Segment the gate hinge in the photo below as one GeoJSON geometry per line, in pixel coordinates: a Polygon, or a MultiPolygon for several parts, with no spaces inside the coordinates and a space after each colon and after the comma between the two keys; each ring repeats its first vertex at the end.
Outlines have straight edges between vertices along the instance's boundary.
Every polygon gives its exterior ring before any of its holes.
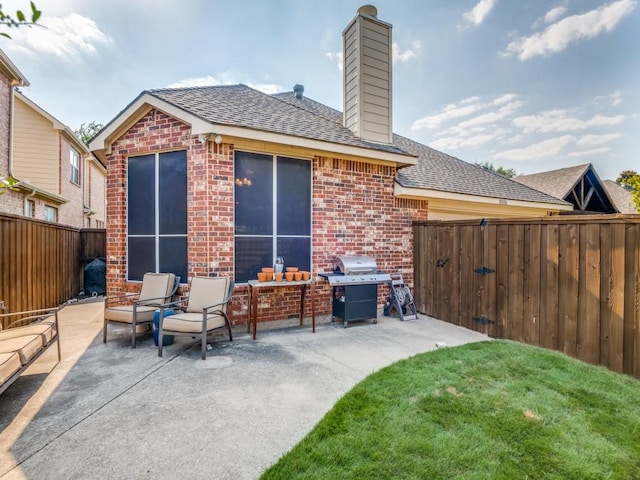
{"type": "Polygon", "coordinates": [[[492,323],[496,323],[494,321],[490,319],[485,316],[481,316],[477,317],[472,317],[473,320],[483,325],[487,325],[492,323]]]}
{"type": "Polygon", "coordinates": [[[449,258],[447,258],[443,260],[437,260],[435,263],[435,265],[437,268],[441,268],[445,266],[449,260],[449,258]]]}
{"type": "Polygon", "coordinates": [[[487,275],[496,271],[485,266],[483,266],[474,270],[474,272],[483,275],[487,275]]]}

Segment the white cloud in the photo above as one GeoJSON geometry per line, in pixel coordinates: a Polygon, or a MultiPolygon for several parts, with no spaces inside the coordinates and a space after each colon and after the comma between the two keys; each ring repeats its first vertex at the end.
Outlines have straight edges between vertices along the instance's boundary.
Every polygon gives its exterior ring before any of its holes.
{"type": "Polygon", "coordinates": [[[417,120],[412,124],[411,129],[415,131],[424,128],[429,128],[433,129],[438,128],[443,124],[453,119],[464,117],[472,114],[482,109],[485,105],[481,103],[477,103],[473,104],[459,105],[450,104],[440,113],[422,118],[417,120]]]}
{"type": "Polygon", "coordinates": [[[545,23],[549,24],[555,22],[564,15],[566,11],[566,7],[562,6],[559,6],[554,8],[550,10],[545,14],[544,19],[545,23]]]}
{"type": "Polygon", "coordinates": [[[499,96],[495,98],[492,102],[494,105],[500,105],[511,102],[517,98],[517,94],[508,93],[510,94],[504,94],[499,96]]]}
{"type": "Polygon", "coordinates": [[[608,153],[612,150],[609,148],[600,148],[596,149],[587,150],[571,152],[567,155],[570,157],[575,157],[573,158],[580,157],[598,155],[603,155],[608,153]]]}
{"type": "Polygon", "coordinates": [[[444,107],[441,112],[436,114],[427,116],[414,121],[411,127],[413,131],[425,128],[434,129],[439,128],[447,122],[469,116],[493,106],[501,106],[497,111],[487,112],[458,124],[458,127],[464,129],[494,122],[501,120],[509,116],[516,110],[522,106],[523,102],[517,100],[517,94],[502,94],[489,101],[483,101],[481,97],[477,96],[472,96],[453,104],[449,104],[444,107]]]}
{"type": "Polygon", "coordinates": [[[540,55],[544,56],[553,53],[559,52],[567,48],[569,44],[580,39],[592,38],[602,33],[610,31],[625,17],[631,13],[636,6],[636,0],[619,0],[582,14],[569,16],[547,27],[544,31],[522,38],[510,43],[507,47],[507,55],[513,54],[523,61],[540,55]]]}
{"type": "Polygon", "coordinates": [[[467,21],[476,25],[482,24],[497,2],[497,0],[480,0],[472,9],[464,13],[463,16],[467,21]]]}
{"type": "Polygon", "coordinates": [[[595,146],[604,144],[616,139],[622,137],[622,133],[612,133],[610,134],[603,134],[597,135],[593,134],[587,135],[582,136],[576,143],[577,146],[595,146]]]}
{"type": "Polygon", "coordinates": [[[522,129],[525,133],[540,132],[544,133],[574,131],[583,130],[592,127],[610,126],[619,124],[625,120],[625,115],[620,115],[609,117],[601,115],[596,115],[587,120],[581,120],[570,115],[566,110],[560,109],[545,111],[539,114],[518,117],[513,120],[513,124],[522,129]]]}
{"type": "Polygon", "coordinates": [[[414,41],[412,44],[412,48],[404,51],[400,51],[399,43],[393,41],[392,47],[392,51],[393,63],[405,63],[412,59],[417,57],[420,51],[422,46],[420,41],[414,41]]]}
{"type": "Polygon", "coordinates": [[[343,69],[343,53],[341,52],[332,53],[334,52],[328,52],[324,54],[329,60],[336,63],[339,70],[342,71],[343,69]]]}
{"type": "Polygon", "coordinates": [[[488,143],[496,138],[497,134],[486,134],[484,135],[476,135],[466,138],[460,136],[456,136],[441,138],[429,143],[429,146],[438,150],[455,150],[464,147],[477,147],[488,143]]]}
{"type": "MultiPolygon", "coordinates": [[[[466,121],[460,123],[459,126],[465,128],[470,128],[478,125],[495,123],[504,119],[510,116],[525,103],[521,101],[514,101],[505,105],[496,111],[488,112],[466,121]]],[[[496,99],[491,103],[496,104],[496,99]]]]}
{"type": "Polygon", "coordinates": [[[78,55],[85,54],[97,54],[98,47],[112,44],[110,37],[103,33],[92,19],[74,13],[63,17],[57,17],[43,18],[41,22],[43,27],[22,28],[10,33],[13,39],[10,48],[24,54],[34,54],[43,53],[57,56],[68,61],[75,60],[78,55]]]}
{"type": "Polygon", "coordinates": [[[517,134],[502,141],[502,143],[506,145],[510,145],[518,143],[520,143],[525,140],[526,137],[522,134],[517,134]]]}
{"type": "Polygon", "coordinates": [[[169,85],[168,88],[177,88],[200,87],[206,86],[229,85],[233,84],[244,83],[248,86],[267,94],[272,94],[284,91],[286,90],[278,85],[272,84],[264,84],[258,83],[237,81],[233,76],[227,73],[221,73],[218,78],[211,76],[196,77],[184,79],[169,85]]]}
{"type": "Polygon", "coordinates": [[[622,104],[624,99],[623,92],[618,89],[609,95],[603,96],[599,96],[595,98],[595,104],[604,104],[608,106],[618,106],[622,104]]]}
{"type": "Polygon", "coordinates": [[[534,160],[542,158],[556,156],[568,145],[576,141],[576,137],[569,135],[549,139],[533,144],[523,148],[507,150],[494,154],[493,158],[516,161],[534,160]]]}

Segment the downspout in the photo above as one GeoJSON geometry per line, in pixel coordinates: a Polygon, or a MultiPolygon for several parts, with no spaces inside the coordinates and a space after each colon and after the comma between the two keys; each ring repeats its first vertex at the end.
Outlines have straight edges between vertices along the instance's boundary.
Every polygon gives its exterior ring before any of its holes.
{"type": "Polygon", "coordinates": [[[14,125],[14,95],[15,87],[11,85],[10,89],[9,102],[9,124],[8,165],[8,174],[9,178],[13,178],[13,147],[14,125]]]}

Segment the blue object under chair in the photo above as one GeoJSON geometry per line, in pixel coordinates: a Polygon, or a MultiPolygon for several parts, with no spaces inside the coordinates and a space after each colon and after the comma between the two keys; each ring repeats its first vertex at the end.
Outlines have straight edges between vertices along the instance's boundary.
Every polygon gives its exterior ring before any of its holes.
{"type": "MultiPolygon", "coordinates": [[[[153,324],[153,339],[156,346],[158,346],[159,326],[160,314],[160,310],[156,310],[154,315],[153,324]]],[[[163,346],[171,345],[174,341],[174,335],[163,335],[163,346]]],[[[165,317],[173,315],[174,311],[171,309],[166,309],[164,315],[165,317]]]]}

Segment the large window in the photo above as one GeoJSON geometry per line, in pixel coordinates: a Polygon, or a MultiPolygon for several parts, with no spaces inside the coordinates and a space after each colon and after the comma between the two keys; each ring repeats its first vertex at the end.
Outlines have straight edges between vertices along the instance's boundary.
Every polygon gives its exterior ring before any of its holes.
{"type": "Polygon", "coordinates": [[[186,281],[188,272],[187,259],[187,168],[186,151],[177,151],[133,157],[128,159],[127,206],[127,268],[129,280],[141,280],[145,272],[172,272],[181,277],[182,281],[186,281]]]}
{"type": "Polygon", "coordinates": [[[80,181],[79,168],[79,154],[74,148],[70,148],[70,181],[74,183],[79,185],[80,181]]]}
{"type": "Polygon", "coordinates": [[[255,278],[261,267],[272,266],[277,256],[283,256],[287,266],[296,266],[303,270],[311,270],[311,161],[269,155],[235,151],[235,281],[241,283],[255,278]]]}

